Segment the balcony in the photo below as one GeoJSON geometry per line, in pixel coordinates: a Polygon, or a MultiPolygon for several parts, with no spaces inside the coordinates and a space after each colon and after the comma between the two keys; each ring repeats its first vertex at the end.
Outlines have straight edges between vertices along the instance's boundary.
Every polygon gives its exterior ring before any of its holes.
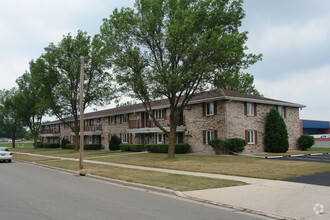
{"type": "Polygon", "coordinates": [[[60,129],[42,129],[41,134],[60,134],[60,129]]]}
{"type": "MultiPolygon", "coordinates": [[[[139,119],[141,120],[129,120],[129,129],[133,129],[148,128],[152,128],[156,127],[156,126],[152,119],[143,120],[139,119]]],[[[163,126],[169,126],[169,121],[167,120],[160,120],[159,123],[163,126]]],[[[178,126],[185,126],[185,122],[184,117],[179,120],[178,126]]]]}
{"type": "Polygon", "coordinates": [[[93,125],[85,125],[84,130],[85,131],[102,131],[102,125],[100,124],[95,124],[93,125]]]}

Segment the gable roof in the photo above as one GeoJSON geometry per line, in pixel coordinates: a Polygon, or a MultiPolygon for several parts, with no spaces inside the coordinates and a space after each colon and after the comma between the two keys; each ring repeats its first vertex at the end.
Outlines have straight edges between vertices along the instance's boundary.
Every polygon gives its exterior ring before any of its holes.
{"type": "MultiPolygon", "coordinates": [[[[189,104],[196,104],[200,103],[213,101],[218,100],[230,100],[248,102],[260,103],[265,104],[286,106],[293,107],[302,108],[307,107],[300,104],[294,103],[278,100],[247,94],[240,93],[228,90],[221,89],[219,90],[214,90],[197,94],[190,100],[189,104]]],[[[137,112],[141,112],[145,111],[144,105],[141,103],[136,104],[114,108],[98,111],[83,114],[85,119],[99,118],[117,115],[130,113],[137,112]]],[[[151,106],[154,109],[161,109],[170,107],[168,99],[163,99],[161,100],[152,102],[151,106]]],[[[61,122],[60,119],[52,122],[46,123],[43,125],[55,124],[61,122]]],[[[73,121],[73,117],[65,119],[68,121],[73,121]]]]}

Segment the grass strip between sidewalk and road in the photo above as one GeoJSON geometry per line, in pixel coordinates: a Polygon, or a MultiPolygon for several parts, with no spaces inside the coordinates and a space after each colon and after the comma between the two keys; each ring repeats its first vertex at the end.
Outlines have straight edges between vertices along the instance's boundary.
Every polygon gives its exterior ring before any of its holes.
{"type": "MultiPolygon", "coordinates": [[[[186,191],[206,189],[213,188],[218,188],[234,186],[245,185],[246,183],[238,181],[219,179],[203,177],[199,177],[187,175],[176,174],[172,174],[161,172],[140,170],[134,169],[117,167],[113,166],[88,163],[84,163],[85,169],[84,169],[87,173],[99,176],[106,177],[114,179],[143,184],[169,189],[177,191],[186,191]]],[[[62,160],[57,160],[36,156],[25,155],[19,154],[15,154],[14,158],[25,161],[33,162],[54,167],[56,167],[75,171],[79,171],[78,167],[78,163],[74,161],[62,160]]]]}

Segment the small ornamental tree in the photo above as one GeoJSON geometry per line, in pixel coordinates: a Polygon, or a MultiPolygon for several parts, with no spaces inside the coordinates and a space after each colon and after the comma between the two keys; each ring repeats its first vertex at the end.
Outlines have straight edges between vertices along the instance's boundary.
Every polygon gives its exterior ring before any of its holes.
{"type": "Polygon", "coordinates": [[[311,147],[315,144],[314,137],[309,135],[301,135],[298,139],[298,143],[300,150],[306,150],[311,147]]]}
{"type": "Polygon", "coordinates": [[[111,136],[111,137],[109,145],[109,150],[113,151],[115,150],[119,150],[120,148],[120,139],[115,135],[111,136]]]}
{"type": "Polygon", "coordinates": [[[286,126],[282,118],[279,113],[276,109],[271,109],[266,119],[264,142],[265,150],[266,152],[283,153],[287,151],[289,147],[288,138],[288,134],[286,126]]]}

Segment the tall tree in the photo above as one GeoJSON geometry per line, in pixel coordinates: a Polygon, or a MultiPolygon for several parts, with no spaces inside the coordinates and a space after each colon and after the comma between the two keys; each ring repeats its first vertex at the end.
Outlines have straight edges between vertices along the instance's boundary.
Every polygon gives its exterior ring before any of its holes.
{"type": "Polygon", "coordinates": [[[19,117],[18,117],[16,109],[20,108],[20,103],[15,102],[15,97],[17,94],[17,88],[13,88],[9,90],[1,90],[0,93],[0,124],[10,130],[11,140],[12,138],[12,145],[14,149],[15,147],[15,143],[17,132],[22,128],[22,124],[19,117]]]}
{"type": "Polygon", "coordinates": [[[243,0],[136,0],[135,9],[128,8],[116,9],[109,19],[105,19],[101,29],[101,35],[109,54],[108,59],[114,64],[113,70],[117,75],[117,79],[123,89],[133,97],[142,101],[147,111],[155,123],[167,136],[169,140],[168,158],[174,158],[176,129],[184,108],[196,93],[205,90],[223,73],[236,73],[248,67],[261,59],[261,55],[247,54],[245,43],[247,39],[247,32],[240,32],[239,28],[245,15],[242,5],[243,0]],[[170,129],[169,132],[157,122],[151,108],[151,102],[164,97],[168,99],[170,104],[170,115],[169,119],[170,129]]]}
{"type": "Polygon", "coordinates": [[[43,81],[40,81],[40,75],[46,67],[46,65],[43,59],[40,58],[35,61],[33,59],[30,63],[29,72],[24,73],[21,77],[19,77],[16,81],[19,87],[18,93],[14,98],[15,103],[20,103],[20,107],[15,110],[22,123],[29,128],[33,136],[34,142],[34,147],[37,148],[37,143],[41,128],[42,117],[46,114],[50,107],[49,96],[47,92],[49,90],[43,86],[43,81]]]}
{"type": "Polygon", "coordinates": [[[83,108],[93,105],[104,105],[108,103],[113,90],[111,84],[111,74],[107,71],[108,67],[105,58],[102,43],[99,36],[95,35],[94,37],[88,36],[86,32],[78,31],[77,35],[74,37],[69,34],[63,37],[60,43],[56,45],[52,44],[50,46],[59,49],[48,53],[43,56],[47,64],[43,77],[45,84],[49,89],[49,95],[51,98],[51,113],[68,125],[75,132],[75,150],[78,150],[79,124],[79,100],[80,88],[79,84],[80,78],[80,61],[77,57],[84,56],[85,65],[84,68],[84,99],[83,108]],[[67,117],[73,117],[74,123],[67,123],[67,117]]]}

